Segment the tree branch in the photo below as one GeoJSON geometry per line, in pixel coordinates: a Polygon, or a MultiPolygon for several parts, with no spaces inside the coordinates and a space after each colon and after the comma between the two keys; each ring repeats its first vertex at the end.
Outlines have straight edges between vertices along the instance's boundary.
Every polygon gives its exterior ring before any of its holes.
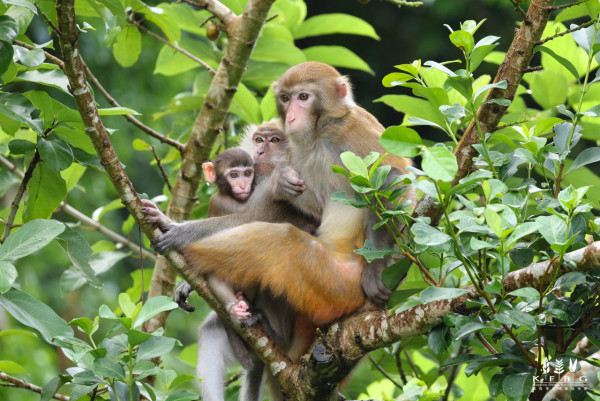
{"type": "Polygon", "coordinates": [[[19,205],[24,194],[28,183],[32,176],[33,171],[37,165],[40,160],[40,156],[38,151],[36,150],[34,155],[27,169],[23,175],[22,180],[11,204],[9,214],[5,224],[4,232],[0,241],[2,244],[6,240],[10,233],[13,227],[14,220],[19,207],[19,205]]]}
{"type": "MultiPolygon", "coordinates": [[[[42,388],[36,385],[28,383],[25,381],[11,376],[7,374],[0,370],[0,379],[5,381],[11,383],[12,386],[19,388],[25,389],[41,394],[42,388]]],[[[69,401],[71,397],[57,393],[52,396],[52,398],[62,401],[69,401]]],[[[2,385],[0,382],[0,386],[2,385]]]]}
{"type": "MultiPolygon", "coordinates": [[[[62,210],[79,221],[88,225],[114,241],[122,244],[138,254],[139,254],[139,245],[131,241],[127,238],[109,229],[97,221],[92,219],[78,210],[74,208],[64,201],[63,200],[58,210],[62,210]]],[[[8,160],[4,156],[0,155],[0,164],[5,166],[10,171],[18,177],[23,179],[24,173],[8,160]]],[[[154,261],[157,259],[155,255],[143,248],[142,253],[144,258],[154,261]]]]}
{"type": "MultiPolygon", "coordinates": [[[[123,117],[149,135],[157,139],[163,143],[167,144],[175,148],[180,152],[182,152],[184,147],[181,143],[158,132],[144,124],[132,115],[126,113],[123,117]]],[[[112,105],[115,107],[122,107],[105,89],[86,64],[84,63],[85,72],[89,80],[100,92],[107,100],[112,105]]]]}
{"type": "Polygon", "coordinates": [[[162,42],[184,55],[196,62],[206,69],[207,69],[211,76],[214,76],[216,72],[212,67],[205,62],[188,51],[172,43],[166,39],[144,27],[141,23],[141,21],[133,21],[138,28],[140,30],[149,35],[162,42]]]}
{"type": "Polygon", "coordinates": [[[201,0],[197,1],[191,0],[180,0],[182,1],[199,8],[205,9],[219,19],[229,29],[234,23],[237,17],[229,8],[222,3],[216,0],[201,0]]]}
{"type": "MultiPolygon", "coordinates": [[[[519,84],[533,56],[533,50],[540,40],[549,17],[554,0],[540,0],[531,3],[527,15],[530,24],[523,23],[517,32],[493,82],[508,81],[508,86],[506,90],[495,88],[489,91],[485,99],[513,99],[519,84]]],[[[479,142],[479,134],[474,121],[472,121],[454,150],[459,169],[451,184],[456,186],[457,182],[469,173],[473,164],[473,158],[478,154],[472,145],[479,142]]],[[[488,103],[480,107],[477,113],[477,117],[481,124],[481,129],[484,135],[493,131],[507,110],[507,106],[501,106],[495,103],[488,103]]],[[[433,224],[437,224],[441,215],[441,208],[432,199],[426,195],[417,204],[413,216],[426,216],[431,218],[433,224]]]]}

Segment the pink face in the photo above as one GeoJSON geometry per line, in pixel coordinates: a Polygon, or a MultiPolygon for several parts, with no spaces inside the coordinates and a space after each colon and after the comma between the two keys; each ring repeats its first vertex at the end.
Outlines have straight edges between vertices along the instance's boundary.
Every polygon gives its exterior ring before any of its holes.
{"type": "Polygon", "coordinates": [[[225,176],[227,181],[230,186],[235,199],[242,201],[248,199],[252,191],[252,185],[254,177],[254,171],[252,167],[235,167],[233,168],[226,169],[225,176]]]}
{"type": "Polygon", "coordinates": [[[253,134],[253,141],[256,147],[256,150],[253,159],[255,163],[266,163],[271,162],[273,155],[278,152],[280,147],[284,142],[284,138],[282,133],[278,131],[258,131],[253,134]]]}
{"type": "Polygon", "coordinates": [[[312,110],[315,97],[311,91],[304,89],[299,90],[294,90],[289,93],[284,92],[280,93],[278,101],[281,103],[285,111],[285,121],[284,121],[286,133],[293,135],[294,133],[298,133],[311,127],[313,118],[311,111],[312,110]]]}

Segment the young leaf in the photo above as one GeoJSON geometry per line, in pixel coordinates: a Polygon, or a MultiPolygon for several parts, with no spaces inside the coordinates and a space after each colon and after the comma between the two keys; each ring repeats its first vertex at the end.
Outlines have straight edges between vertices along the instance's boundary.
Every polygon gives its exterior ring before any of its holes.
{"type": "Polygon", "coordinates": [[[458,167],[455,155],[445,147],[436,146],[434,147],[430,147],[424,148],[422,166],[423,171],[432,179],[447,182],[449,182],[453,180],[458,170],[458,167]]]}
{"type": "Polygon", "coordinates": [[[134,327],[136,328],[140,326],[145,322],[155,315],[161,312],[170,310],[174,309],[179,306],[169,298],[165,296],[157,296],[149,299],[143,306],[136,320],[135,319],[134,327]]]}
{"type": "Polygon", "coordinates": [[[552,216],[541,216],[535,219],[538,225],[538,229],[546,241],[550,244],[564,244],[567,239],[567,225],[563,220],[553,214],[552,216]]]}
{"type": "Polygon", "coordinates": [[[130,67],[137,61],[141,52],[141,34],[135,25],[125,25],[117,36],[117,40],[113,47],[113,54],[117,62],[124,67],[130,67]]]}
{"type": "Polygon", "coordinates": [[[390,126],[383,132],[379,141],[386,150],[394,155],[412,158],[419,154],[419,147],[423,145],[420,137],[417,132],[410,128],[403,126],[390,126]]]}
{"type": "Polygon", "coordinates": [[[18,274],[16,269],[11,263],[4,261],[0,261],[0,294],[4,293],[10,289],[17,278],[18,274]]]}
{"type": "Polygon", "coordinates": [[[24,221],[30,221],[39,218],[44,219],[48,219],[65,198],[67,193],[66,184],[59,172],[49,167],[44,161],[37,165],[27,186],[27,191],[29,195],[26,202],[26,208],[24,212],[24,221]]]}
{"type": "Polygon", "coordinates": [[[340,157],[345,167],[351,172],[356,175],[360,177],[368,178],[368,170],[367,166],[363,160],[363,159],[358,156],[350,151],[346,151],[341,154],[340,157]]]}
{"type": "Polygon", "coordinates": [[[450,34],[449,37],[452,43],[457,47],[462,50],[468,55],[470,54],[473,49],[475,44],[473,36],[471,33],[461,30],[455,31],[450,34]]]}

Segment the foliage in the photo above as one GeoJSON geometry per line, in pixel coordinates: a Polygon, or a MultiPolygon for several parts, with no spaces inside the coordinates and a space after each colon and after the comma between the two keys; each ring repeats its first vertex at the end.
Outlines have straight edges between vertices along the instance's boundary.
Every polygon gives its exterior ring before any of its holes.
{"type": "MultiPolygon", "coordinates": [[[[429,334],[427,355],[440,363],[428,375],[437,386],[446,386],[448,377],[440,374],[448,368],[466,364],[465,375],[488,374],[489,394],[493,397],[503,396],[510,400],[527,400],[534,384],[556,373],[565,360],[585,360],[598,367],[598,362],[569,353],[575,343],[585,336],[598,347],[600,322],[596,316],[600,269],[586,273],[573,271],[560,277],[557,270],[549,285],[538,288],[529,287],[507,292],[503,284],[507,273],[527,266],[535,261],[574,267],[573,262],[565,258],[566,253],[587,245],[587,240],[597,240],[599,220],[591,212],[597,198],[588,194],[590,186],[561,185],[585,166],[600,160],[600,147],[577,148],[585,132],[582,122],[593,124],[598,106],[586,106],[594,100],[596,56],[600,50],[598,9],[590,9],[591,26],[572,33],[577,54],[585,55],[576,66],[568,59],[559,55],[574,51],[573,43],[556,45],[553,41],[541,47],[543,68],[526,80],[532,97],[544,110],[533,110],[517,97],[510,105],[504,121],[526,120],[501,126],[498,131],[484,135],[479,126],[477,111],[486,102],[509,106],[508,100],[484,97],[491,88],[507,88],[506,80],[488,84],[489,77],[474,78],[475,69],[492,51],[498,38],[491,36],[475,41],[474,35],[482,22],[467,21],[449,35],[450,40],[462,53],[465,69],[451,70],[449,62],[421,61],[395,66],[400,72],[389,73],[383,80],[384,86],[409,88],[415,96],[389,95],[380,100],[405,114],[405,125],[389,127],[382,135],[381,144],[393,155],[421,158],[421,169],[411,168],[413,175],[397,175],[389,187],[383,186],[391,168],[382,164],[387,156],[372,153],[363,159],[349,152],[341,155],[345,168],[334,166],[334,171],[347,175],[356,194],[354,200],[344,193],[335,194],[338,201],[371,210],[380,217],[376,227],[384,227],[395,235],[397,249],[415,269],[392,297],[389,307],[402,310],[416,304],[454,298],[471,291],[465,287],[471,284],[480,297],[469,305],[473,310],[468,316],[450,315],[429,334]],[[442,130],[455,144],[469,123],[479,128],[480,143],[474,146],[479,154],[472,172],[457,182],[453,182],[458,170],[453,148],[441,142],[426,146],[412,127],[426,125],[442,130]],[[405,196],[413,188],[430,197],[442,208],[443,216],[439,227],[431,226],[431,219],[412,215],[405,196]],[[544,92],[558,79],[569,83],[572,101],[567,105],[559,103],[567,99],[549,99],[544,92]],[[539,87],[535,81],[548,75],[548,81],[539,87]],[[546,362],[553,370],[543,368],[546,362]]],[[[359,252],[369,260],[395,251],[391,250],[374,250],[368,240],[359,252]]],[[[406,269],[406,263],[401,262],[389,269],[406,269]]],[[[401,348],[422,348],[405,341],[401,348]]],[[[598,394],[591,388],[585,386],[583,393],[598,394]]],[[[598,139],[597,134],[588,132],[588,138],[598,139]]],[[[581,369],[572,364],[573,372],[581,369]]]]}
{"type": "MultiPolygon", "coordinates": [[[[469,20],[450,32],[447,48],[458,49],[465,63],[427,61],[402,64],[383,78],[383,86],[411,92],[386,95],[377,100],[404,114],[404,124],[387,128],[380,141],[389,153],[419,159],[421,168],[396,178],[390,188],[382,188],[391,169],[381,164],[386,155],[372,154],[363,159],[347,152],[341,156],[346,169],[335,165],[333,170],[347,175],[358,195],[352,200],[344,193],[334,195],[338,201],[377,212],[381,226],[396,233],[397,249],[376,249],[368,241],[359,253],[369,260],[399,251],[406,257],[384,272],[387,285],[395,289],[388,307],[399,312],[415,305],[459,297],[471,283],[481,295],[468,315],[450,315],[429,333],[375,351],[356,371],[345,392],[355,398],[438,399],[446,394],[452,397],[525,399],[536,376],[572,357],[572,346],[585,335],[598,347],[598,272],[573,272],[554,278],[548,287],[504,291],[504,275],[537,260],[569,264],[566,254],[598,236],[599,221],[591,208],[600,208],[600,180],[590,168],[600,159],[597,147],[585,147],[597,137],[600,95],[597,84],[598,8],[592,1],[561,12],[557,21],[591,16],[593,25],[538,46],[543,69],[527,74],[498,131],[481,136],[475,172],[453,184],[458,167],[452,150],[483,104],[509,105],[505,99],[484,99],[489,89],[506,87],[506,82],[491,83],[490,76],[473,74],[488,63],[500,60],[499,37],[491,35],[475,40],[486,26],[469,20]],[[446,213],[439,227],[426,218],[411,216],[404,198],[411,187],[436,200],[446,213]],[[433,146],[418,133],[429,129],[444,133],[433,146]]],[[[175,346],[195,341],[189,318],[175,315],[169,319],[168,337],[162,328],[148,335],[142,326],[158,313],[177,307],[164,296],[140,302],[151,281],[127,255],[140,253],[133,241],[134,222],[106,181],[106,173],[91,143],[56,55],[56,3],[48,1],[9,0],[0,5],[0,158],[5,169],[0,170],[2,244],[0,248],[0,309],[12,317],[8,325],[0,318],[0,371],[43,384],[41,399],[48,400],[56,391],[77,399],[133,400],[142,395],[151,400],[195,400],[191,365],[196,361],[192,345],[173,357],[175,346]],[[137,270],[123,278],[128,268],[137,270]]],[[[79,40],[87,61],[109,71],[101,77],[126,100],[127,108],[101,98],[102,88],[90,86],[121,160],[145,192],[167,194],[153,199],[161,202],[171,198],[170,185],[182,164],[182,154],[174,144],[186,142],[212,82],[210,70],[218,67],[230,42],[223,25],[208,11],[181,2],[152,4],[136,0],[102,1],[76,0],[79,40]],[[134,122],[140,116],[166,132],[132,139],[117,118],[134,122]],[[154,81],[138,71],[152,72],[161,79],[154,81]],[[151,41],[161,37],[160,49],[151,41]],[[163,180],[153,179],[160,169],[163,180]]],[[[232,103],[224,129],[212,147],[212,154],[233,144],[241,125],[261,122],[276,116],[270,84],[292,65],[312,59],[374,75],[374,68],[348,47],[329,44],[304,45],[309,39],[336,34],[380,40],[374,28],[363,19],[338,12],[308,17],[303,0],[278,0],[272,7],[232,103]]],[[[212,188],[203,187],[193,217],[204,215],[212,188]]],[[[30,398],[22,389],[0,388],[0,396],[30,398]]],[[[240,16],[246,1],[226,0],[221,3],[240,16]]],[[[547,26],[547,36],[567,29],[558,21],[547,26]]],[[[228,388],[228,399],[237,399],[236,384],[228,388]]]]}

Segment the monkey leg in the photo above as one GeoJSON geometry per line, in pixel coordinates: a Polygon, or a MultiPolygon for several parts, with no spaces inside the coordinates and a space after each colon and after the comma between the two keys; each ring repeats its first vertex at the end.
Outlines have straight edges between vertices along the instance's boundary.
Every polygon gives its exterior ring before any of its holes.
{"type": "Polygon", "coordinates": [[[196,375],[203,380],[199,382],[201,394],[204,401],[224,401],[224,378],[227,365],[233,363],[237,358],[235,351],[231,345],[225,327],[215,312],[211,312],[199,327],[198,332],[198,349],[196,375]]]}
{"type": "Polygon", "coordinates": [[[316,326],[321,326],[357,309],[364,303],[365,299],[361,286],[361,277],[363,260],[349,249],[347,241],[339,240],[341,250],[333,250],[322,240],[304,232],[289,224],[279,224],[255,222],[220,232],[196,242],[182,249],[188,265],[185,275],[192,277],[198,274],[214,274],[220,278],[242,288],[255,286],[263,289],[269,289],[274,296],[284,296],[293,309],[307,316],[316,326]]]}
{"type": "Polygon", "coordinates": [[[252,367],[244,372],[240,396],[240,401],[262,401],[266,374],[265,365],[255,353],[251,353],[252,361],[253,359],[252,367]]]}

